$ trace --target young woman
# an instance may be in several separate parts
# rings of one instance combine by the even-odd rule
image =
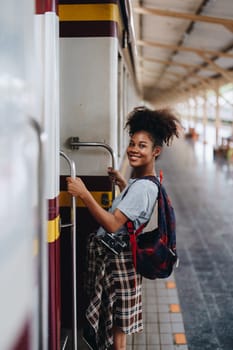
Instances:
[[[177,118],[168,110],[153,110],[143,107],[137,107],[130,113],[126,125],[129,131],[130,140],[127,149],[128,162],[132,168],[132,177],[127,184],[119,172],[109,167],[108,172],[113,182],[119,186],[121,193],[113,202],[112,206],[108,212],[99,206],[85,186],[80,178],[68,178],[68,190],[72,195],[80,197],[91,213],[100,225],[99,230],[91,237],[89,242],[87,292],[89,299],[89,303],[86,313],[86,317],[94,336],[93,349],[104,350],[108,349],[121,350],[126,350],[126,335],[142,331],[143,327],[142,321],[141,276],[136,273],[132,259],[132,254],[126,224],[128,220],[132,221],[135,229],[149,221],[152,212],[157,199],[158,190],[156,184],[146,179],[136,180],[149,176],[156,176],[155,161],[160,154],[163,144],[169,145],[174,136],[179,137],[180,124]],[[120,238],[125,245],[117,256],[101,242],[106,233],[111,233],[116,238]]]

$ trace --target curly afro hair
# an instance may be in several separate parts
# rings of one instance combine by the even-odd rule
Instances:
[[[155,110],[151,110],[146,107],[136,107],[129,115],[125,126],[128,130],[130,136],[139,131],[145,131],[149,133],[155,146],[160,146],[162,147],[164,143],[169,146],[174,136],[179,137],[179,132],[181,128],[180,122],[177,117],[173,114],[171,110],[167,109]]]

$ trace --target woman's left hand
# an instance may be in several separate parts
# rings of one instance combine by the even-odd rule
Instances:
[[[124,178],[118,170],[111,168],[113,167],[108,167],[108,172],[110,179],[112,182],[113,183],[119,186],[121,192],[124,188],[125,188],[127,184],[125,179]]]

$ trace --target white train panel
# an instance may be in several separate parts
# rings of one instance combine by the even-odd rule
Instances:
[[[60,73],[62,82],[61,87],[61,145],[65,149],[67,139],[72,136],[78,136],[82,142],[103,142],[109,144],[113,149],[117,149],[117,66],[118,44],[117,39],[113,38],[62,38],[60,41],[61,63],[61,69]],[[93,164],[91,171],[93,175],[103,174],[103,171],[109,163],[106,153],[96,151],[92,150],[81,150],[73,152],[71,156],[77,163],[79,174],[87,174],[88,169],[85,164]]]

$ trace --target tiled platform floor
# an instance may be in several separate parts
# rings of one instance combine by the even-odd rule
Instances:
[[[128,343],[127,350],[188,350],[184,329],[183,320],[178,297],[174,276],[172,276],[167,279],[151,281],[144,279],[143,282],[143,308],[144,332],[128,337]]]

